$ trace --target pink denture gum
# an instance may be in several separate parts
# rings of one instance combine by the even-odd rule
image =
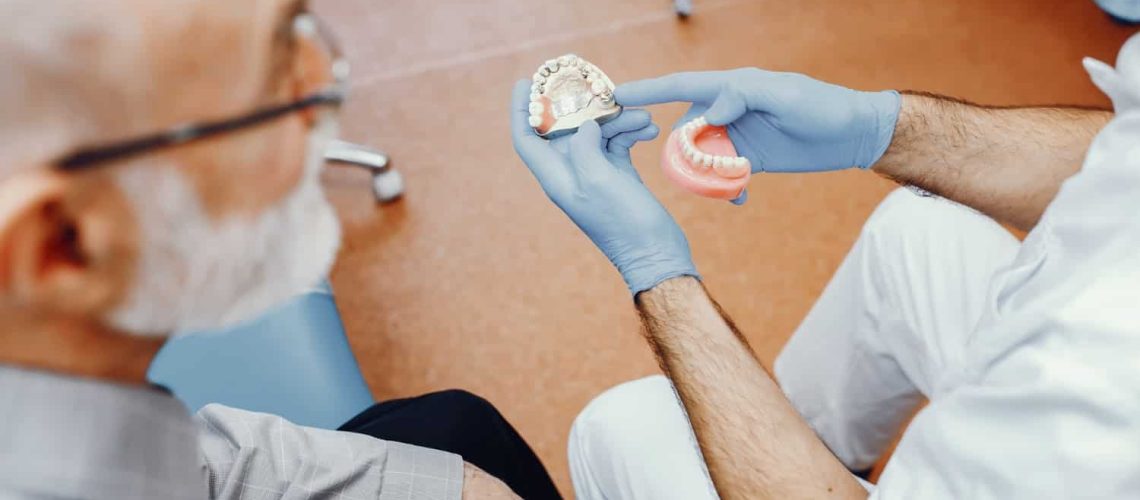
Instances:
[[[751,164],[746,158],[738,156],[725,128],[718,126],[710,126],[702,116],[675,129],[667,139],[662,159],[662,168],[669,179],[682,188],[702,196],[730,200],[738,198],[746,187],[751,173]]]

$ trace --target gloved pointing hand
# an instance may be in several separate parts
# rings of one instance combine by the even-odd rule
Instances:
[[[679,73],[620,85],[614,90],[617,103],[628,106],[639,106],[678,101],[694,104],[681,122],[688,121],[703,114],[711,125],[727,126],[729,136],[740,155],[749,159],[754,172],[804,172],[838,170],[852,167],[869,168],[883,155],[890,143],[899,114],[900,98],[896,91],[862,92],[819,81],[800,74],[775,72],[751,68],[723,71]]]
[[[698,276],[692,261],[687,239],[672,217],[643,184],[630,161],[629,150],[636,142],[654,139],[659,132],[646,111],[626,108],[617,118],[600,126],[595,121],[586,121],[575,134],[548,141],[538,136],[528,124],[530,81],[517,82],[513,94],[511,116],[512,137],[516,151],[539,182],[550,199],[565,212],[618,269],[633,295],[651,288],[666,279],[683,275]]]

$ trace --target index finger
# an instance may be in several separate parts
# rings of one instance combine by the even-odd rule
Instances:
[[[717,97],[722,87],[723,78],[721,70],[707,72],[684,72],[626,83],[618,86],[614,92],[617,103],[628,106],[641,106],[671,102],[710,103]]]

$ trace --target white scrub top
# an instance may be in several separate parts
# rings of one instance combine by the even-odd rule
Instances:
[[[1115,68],[1087,58],[1084,64],[1096,85],[1113,99],[1116,117],[1096,136],[1080,172],[1066,181],[1036,227],[1030,232],[1012,265],[997,275],[986,299],[986,310],[967,346],[963,364],[937,381],[931,403],[911,424],[871,496],[878,499],[956,498],[971,499],[1028,499],[1055,498],[1140,499],[1140,38],[1137,34],[1122,48]]]

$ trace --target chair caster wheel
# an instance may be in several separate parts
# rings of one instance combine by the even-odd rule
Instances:
[[[683,21],[688,19],[692,14],[693,9],[692,0],[674,0],[674,9],[678,18]]]
[[[382,172],[374,173],[372,180],[372,189],[378,203],[388,203],[397,200],[403,195],[405,187],[404,180],[400,172],[392,168]]]

